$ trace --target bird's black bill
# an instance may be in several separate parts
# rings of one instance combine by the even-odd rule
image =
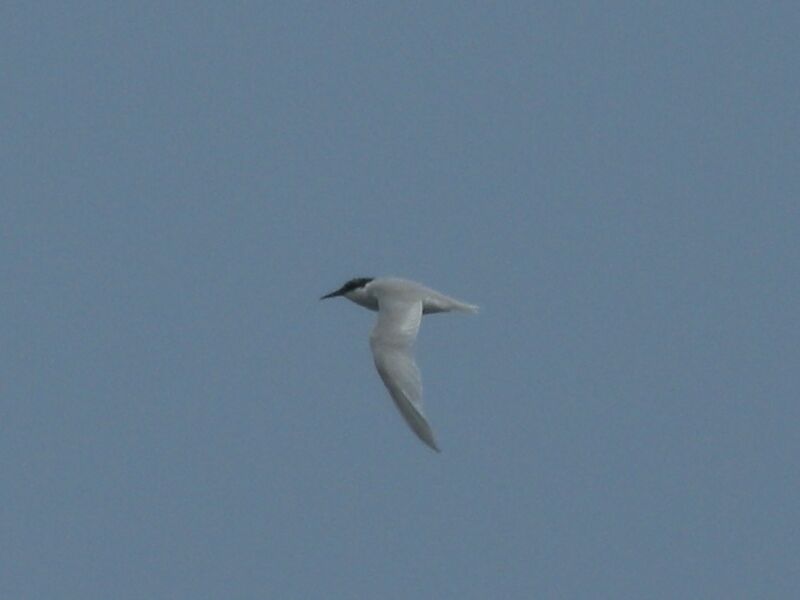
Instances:
[[[345,292],[341,289],[335,291],[325,295],[320,298],[320,300],[325,299],[334,298],[332,297],[342,296]]]

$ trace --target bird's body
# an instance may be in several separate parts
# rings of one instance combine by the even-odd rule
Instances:
[[[419,438],[434,450],[439,451],[432,431],[423,413],[421,377],[411,351],[424,314],[457,311],[475,313],[478,307],[452,298],[412,281],[396,278],[382,278],[361,278],[350,280],[338,290],[322,297],[327,298],[342,296],[361,306],[378,312],[378,318],[370,336],[370,345],[377,370],[402,416]]]

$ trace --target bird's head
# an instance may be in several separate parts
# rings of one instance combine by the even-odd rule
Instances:
[[[367,284],[374,279],[370,277],[362,277],[360,278],[355,278],[348,281],[337,290],[321,297],[320,300],[340,296],[344,296],[352,300],[361,294]]]

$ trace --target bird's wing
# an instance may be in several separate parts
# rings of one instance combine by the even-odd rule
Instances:
[[[379,312],[377,322],[370,335],[370,344],[376,368],[400,413],[417,436],[434,450],[439,451],[432,431],[423,413],[421,376],[412,354],[413,345],[422,319],[422,301],[386,298],[379,298]]]

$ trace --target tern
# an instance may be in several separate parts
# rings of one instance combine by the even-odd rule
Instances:
[[[321,300],[341,296],[363,307],[378,312],[377,321],[370,335],[370,345],[376,368],[398,410],[415,434],[426,444],[436,452],[440,451],[431,428],[423,412],[421,376],[413,356],[413,346],[424,314],[457,311],[477,314],[478,307],[452,298],[412,281],[392,277],[380,278],[362,277],[349,280],[337,290],[321,297]]]

